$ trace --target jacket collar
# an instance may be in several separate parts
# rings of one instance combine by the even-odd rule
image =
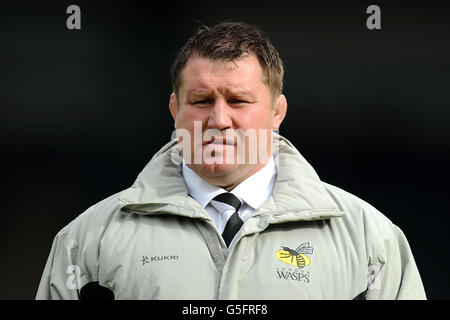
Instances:
[[[315,171],[290,142],[286,138],[274,133],[274,156],[278,171],[277,179],[272,196],[251,216],[257,220],[263,219],[266,223],[278,223],[290,221],[324,219],[343,215],[336,203],[328,193]],[[125,211],[143,214],[171,214],[207,220],[211,220],[204,208],[189,196],[181,172],[182,157],[179,153],[176,140],[172,140],[156,153],[139,175],[133,185],[119,195],[120,207]]]

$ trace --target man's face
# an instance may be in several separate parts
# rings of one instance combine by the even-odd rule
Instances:
[[[178,100],[173,92],[170,98],[169,108],[174,119],[178,137],[180,138],[179,129],[184,129],[189,135],[178,140],[184,140],[189,139],[190,144],[187,149],[185,144],[182,148],[183,156],[188,166],[206,181],[230,190],[242,181],[263,167],[271,157],[271,132],[278,129],[285,115],[287,105],[284,95],[273,97],[269,88],[264,81],[263,71],[255,55],[249,55],[232,62],[213,60],[196,56],[190,58],[181,73],[178,94]]]

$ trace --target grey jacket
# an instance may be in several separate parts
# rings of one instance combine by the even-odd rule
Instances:
[[[188,194],[180,172],[181,159],[175,141],[170,142],[154,156],[131,187],[92,206],[65,227],[56,236],[37,293],[36,299],[78,299],[86,296],[83,291],[95,284],[113,294],[116,299],[361,299],[426,299],[421,279],[408,243],[402,231],[374,207],[353,195],[334,186],[322,182],[313,169],[287,139],[276,135],[279,139],[279,152],[275,155],[278,163],[278,176],[272,196],[244,223],[229,252],[215,225],[204,209]]]

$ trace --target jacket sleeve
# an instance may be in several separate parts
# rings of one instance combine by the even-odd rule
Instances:
[[[384,239],[384,253],[378,257],[369,260],[368,285],[366,299],[379,299],[392,300],[396,299],[400,300],[409,299],[419,300],[426,299],[425,291],[422,283],[421,278],[408,242],[403,232],[396,226],[396,225],[389,223],[392,228],[389,232],[390,236]]]
[[[80,280],[81,269],[76,263],[74,255],[76,249],[74,245],[66,240],[63,232],[60,232],[54,239],[49,256],[46,263],[36,296],[36,300],[71,300],[79,298]]]

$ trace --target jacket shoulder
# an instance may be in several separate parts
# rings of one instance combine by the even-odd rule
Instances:
[[[341,210],[345,212],[345,216],[350,219],[358,219],[367,220],[376,224],[379,228],[391,227],[393,223],[389,218],[372,205],[364,200],[351,193],[336,186],[326,183],[324,183],[325,188],[329,194],[337,204]]]
[[[90,207],[78,216],[58,232],[54,238],[51,250],[42,276],[37,295],[37,299],[79,299],[74,288],[80,288],[89,282],[98,281],[99,259],[99,246],[108,225],[120,215],[119,192],[97,203]],[[76,272],[78,281],[72,288],[72,283],[68,282],[68,273]]]
[[[58,232],[55,239],[73,242],[77,242],[78,245],[82,245],[84,239],[88,239],[91,243],[95,238],[100,239],[108,225],[116,218],[120,215],[120,208],[119,195],[124,191],[120,191],[96,203],[88,208]]]
[[[340,188],[327,183],[324,183],[326,189],[329,194],[334,200],[342,211],[344,212],[343,221],[350,233],[362,235],[365,239],[367,254],[377,256],[379,259],[384,260],[386,246],[395,245],[400,238],[404,237],[402,230],[396,225],[384,214],[372,205],[358,197]]]

